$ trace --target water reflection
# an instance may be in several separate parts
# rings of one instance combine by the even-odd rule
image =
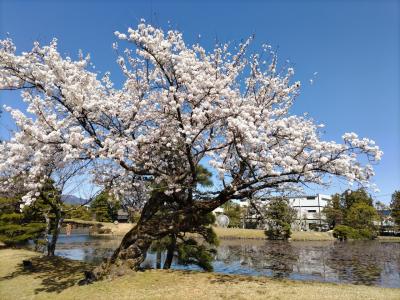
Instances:
[[[399,274],[400,254],[399,243],[381,243],[370,241],[357,241],[359,242],[336,243],[335,246],[330,248],[328,254],[326,262],[329,267],[337,274],[339,281],[347,281],[361,284],[372,285],[379,285],[383,279],[386,283],[393,282],[387,285],[399,286],[400,282]]]
[[[112,255],[113,251],[119,246],[120,239],[113,238],[109,238],[93,237],[86,234],[82,234],[74,235],[76,234],[69,236],[61,235],[56,250],[56,255],[68,258],[77,260],[81,260],[95,265],[99,264]]]
[[[213,264],[215,272],[234,274],[261,275],[277,278],[287,278],[299,280],[310,280],[375,285],[390,287],[400,287],[400,243],[385,243],[376,241],[356,242],[299,242],[232,240],[222,240]],[[83,260],[91,263],[98,264],[111,255],[113,250],[120,244],[118,239],[93,238],[85,235],[67,237],[62,235],[56,254],[74,259]],[[155,267],[156,261],[156,254],[150,252],[144,264],[150,267]],[[199,270],[194,266],[181,266],[173,263],[173,268],[182,269]]]
[[[241,268],[246,270],[250,269],[254,272],[268,273],[267,275],[277,278],[284,278],[289,277],[297,263],[299,257],[297,249],[288,242],[272,241],[267,243],[263,242],[263,243],[240,244],[236,241],[232,242],[222,242],[218,249],[218,253],[215,260],[229,266],[234,262],[238,262]]]

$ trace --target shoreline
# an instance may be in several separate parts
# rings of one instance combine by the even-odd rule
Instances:
[[[50,258],[31,251],[19,249],[1,249],[0,254],[3,259],[0,262],[0,299],[108,299],[112,298],[125,299],[187,299],[188,294],[194,299],[265,299],[269,298],[278,299],[400,299],[400,289],[347,284],[325,283],[310,281],[301,281],[274,279],[260,276],[230,275],[203,272],[168,270],[147,270],[143,272],[132,272],[112,280],[106,280],[83,286],[78,286],[77,282],[83,278],[83,271],[93,267],[88,264],[58,257]],[[30,259],[33,264],[33,271],[23,271],[21,264],[23,259]]]
[[[241,240],[268,240],[265,235],[263,230],[257,229],[227,228],[213,227],[216,234],[219,239],[234,240],[238,239]],[[110,231],[112,233],[91,233],[92,236],[99,237],[122,237],[135,225],[130,223],[117,223],[119,224],[93,221],[86,221],[71,219],[67,220],[68,221],[72,221],[77,224],[98,226]],[[334,241],[338,240],[334,238],[331,231],[324,232],[308,231],[293,231],[289,241]],[[378,236],[377,241],[384,242],[400,242],[400,237],[392,236]]]
[[[227,228],[213,227],[214,230],[218,238],[223,239],[243,239],[264,240],[268,240],[264,234],[264,230],[258,229]],[[118,223],[118,224],[103,222],[91,221],[87,221],[72,219],[66,219],[65,221],[83,225],[89,225],[93,226],[100,227],[106,231],[110,231],[110,233],[98,233],[92,232],[91,235],[94,236],[123,236],[135,225],[130,223]],[[333,241],[335,240],[330,232],[315,232],[311,231],[305,232],[294,231],[290,240],[293,241]]]

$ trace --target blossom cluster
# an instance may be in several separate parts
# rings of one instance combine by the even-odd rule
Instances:
[[[190,46],[184,42],[182,33],[172,30],[167,32],[142,22],[135,29],[129,28],[127,33],[114,32],[117,38],[131,46],[116,59],[126,80],[121,88],[115,88],[108,72],[101,78],[89,69],[90,57],[81,55],[78,60],[62,56],[57,49],[57,39],[45,46],[35,43],[31,51],[18,54],[15,46],[10,39],[0,41],[0,89],[21,90],[22,99],[27,103],[27,111],[7,107],[19,129],[11,139],[0,144],[0,190],[12,189],[12,178],[23,177],[28,191],[24,200],[29,204],[49,173],[49,168],[61,169],[78,161],[91,161],[95,167],[88,168],[94,184],[113,187],[117,193],[138,198],[137,191],[147,193],[146,181],[163,188],[167,194],[196,186],[196,167],[207,160],[223,184],[219,193],[228,187],[236,197],[247,196],[252,192],[304,183],[327,184],[326,173],[367,184],[373,174],[371,163],[380,160],[382,153],[372,140],[359,138],[353,133],[345,133],[343,144],[321,140],[320,125],[305,116],[290,115],[289,111],[300,89],[300,83],[292,80],[294,72],[292,67],[278,73],[276,56],[267,45],[261,50],[272,59],[268,62],[262,60],[263,55],[246,55],[251,39],[245,42],[232,54],[228,45],[218,45],[210,53],[198,44]],[[366,155],[370,162],[364,165],[360,163],[359,155]]]

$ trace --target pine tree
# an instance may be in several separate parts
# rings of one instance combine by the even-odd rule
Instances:
[[[341,205],[340,194],[334,194],[328,204],[323,210],[322,212],[325,216],[330,229],[331,228],[332,230],[335,226],[340,225],[343,223],[344,219],[344,214],[343,209]]]
[[[103,222],[111,222],[117,219],[118,204],[109,193],[108,191],[103,191],[92,201],[91,206],[91,210],[96,216],[96,221]]]
[[[213,257],[216,252],[217,251],[213,248],[218,245],[218,240],[216,235],[211,226],[215,223],[215,218],[214,214],[210,213],[206,215],[197,215],[196,224],[190,232],[176,232],[152,243],[151,249],[157,252],[157,267],[161,267],[161,253],[166,250],[166,258],[164,262],[163,268],[168,270],[171,266],[175,256],[179,264],[186,265],[194,264],[200,267],[206,271],[213,271],[212,263]],[[212,174],[207,169],[202,166],[198,166],[196,169],[197,175],[197,183],[201,186],[210,186],[212,183],[211,178]],[[161,215],[168,212],[174,204],[165,202],[164,205],[164,209],[159,210],[157,213]],[[152,193],[163,192],[162,183],[157,186],[153,186],[153,190],[158,191]],[[192,237],[193,235],[197,235],[200,239],[201,243]],[[160,202],[162,202],[162,194],[160,194]]]
[[[296,212],[289,204],[287,199],[279,197],[270,200],[267,207],[265,216],[268,227],[265,231],[265,233],[269,239],[274,240],[287,240],[291,235],[291,225],[295,219]]]
[[[393,219],[396,225],[400,226],[400,191],[396,191],[392,194],[392,198],[390,206],[391,208],[391,216]]]
[[[163,267],[165,269],[170,269],[174,257],[176,257],[178,263],[182,265],[196,265],[206,271],[213,271],[212,262],[216,252],[215,248],[218,244],[218,240],[216,235],[211,226],[215,221],[215,216],[211,213],[202,217],[194,231],[188,236],[187,233],[180,232],[152,242],[151,251],[156,252],[157,256],[156,267],[161,269],[161,253],[166,252],[166,256]],[[192,236],[197,235],[196,239]]]
[[[12,198],[0,197],[0,240],[7,245],[13,246],[26,243],[30,240],[33,240],[37,246],[43,237],[43,235],[45,228],[45,223],[43,218],[35,214],[31,214],[29,210],[25,209],[21,211],[20,208],[21,201],[17,198]]]

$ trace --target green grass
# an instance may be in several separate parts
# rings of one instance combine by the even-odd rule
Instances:
[[[84,263],[58,258],[49,259],[27,250],[20,250],[2,249],[0,253],[0,299],[4,300],[13,299],[151,299],[212,299],[294,299],[298,300],[305,299],[309,300],[318,299],[400,299],[400,289],[394,289],[344,284],[340,285],[324,283],[269,279],[264,277],[257,277],[233,275],[223,275],[212,273],[159,270],[152,270],[134,273],[109,281],[96,282],[90,285],[79,286],[75,283],[82,277],[82,271],[92,267]],[[24,271],[21,266],[22,259],[31,259],[35,269],[31,271]]]

